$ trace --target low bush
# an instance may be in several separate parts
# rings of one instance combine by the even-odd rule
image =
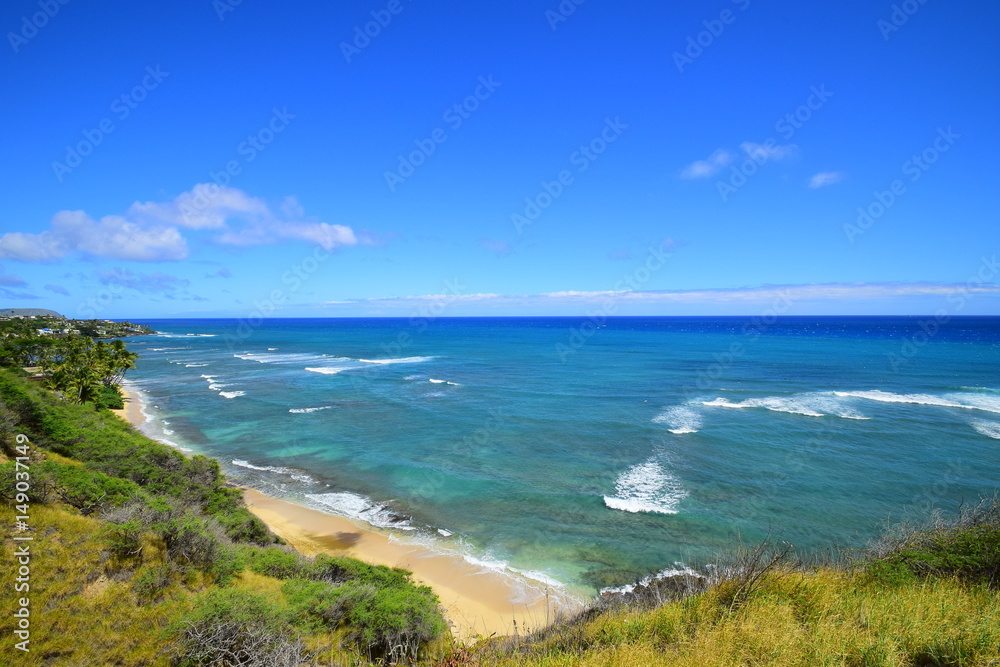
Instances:
[[[181,666],[212,665],[238,665],[242,667],[296,667],[306,658],[303,644],[297,639],[289,621],[287,609],[261,595],[237,588],[222,588],[210,590],[198,597],[187,619],[171,627],[170,632],[177,640],[173,650],[176,663]]]

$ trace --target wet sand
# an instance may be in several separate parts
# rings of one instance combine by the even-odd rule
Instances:
[[[455,635],[462,640],[479,636],[523,634],[543,628],[559,613],[571,613],[582,608],[583,602],[539,582],[501,573],[469,563],[461,557],[439,553],[425,547],[403,544],[391,538],[389,534],[370,529],[347,518],[329,514],[267,496],[253,489],[243,488],[244,498],[249,509],[269,526],[271,530],[302,554],[312,556],[322,553],[349,556],[371,563],[410,570],[419,583],[430,586],[439,597]],[[137,428],[144,423],[141,399],[137,393],[123,390],[126,408],[114,412]]]
[[[403,544],[392,539],[388,535],[363,528],[346,518],[331,515],[267,496],[253,489],[243,489],[247,506],[277,534],[302,554],[311,556],[321,553],[349,556],[374,564],[405,568],[413,572],[415,580],[432,588],[439,597],[456,636],[463,639],[479,636],[524,634],[542,628],[553,620],[560,609],[565,613],[581,609],[582,603],[538,582],[525,580],[473,565],[460,557],[438,553],[425,547]]]
[[[122,388],[121,392],[123,396],[125,408],[111,411],[137,428],[143,424],[145,420],[142,410],[142,404],[137,394],[128,391]]]

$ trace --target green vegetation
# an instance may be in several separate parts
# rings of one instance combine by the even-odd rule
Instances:
[[[1000,500],[993,498],[949,521],[938,518],[926,526],[897,528],[850,561],[814,566],[794,562],[788,546],[767,544],[738,548],[702,576],[678,576],[648,585],[629,595],[606,596],[600,604],[582,614],[525,637],[490,639],[454,654],[449,665],[542,666],[578,665],[629,666],[831,665],[884,667],[927,666],[1000,666],[1000,582],[997,577],[1000,560]]]
[[[627,594],[605,595],[583,613],[527,635],[485,638],[472,645],[458,646],[448,635],[435,593],[414,583],[409,572],[326,555],[307,558],[282,545],[245,507],[239,490],[227,486],[216,461],[200,456],[189,457],[144,437],[115,416],[56,396],[14,370],[0,369],[0,497],[0,521],[13,527],[17,515],[27,515],[32,548],[30,588],[30,654],[14,649],[15,617],[0,617],[0,665],[254,665],[265,666],[398,664],[504,666],[806,665],[995,667],[1000,664],[1000,503],[992,498],[948,521],[937,515],[925,525],[897,527],[851,558],[819,565],[796,562],[788,544],[766,544],[737,548],[705,570],[654,581]],[[0,553],[0,588],[15,591],[18,544],[7,538]],[[15,458],[30,450],[30,508],[18,496]],[[16,434],[29,436],[30,446],[19,445]],[[601,576],[618,580],[622,573],[608,572]]]
[[[133,368],[138,355],[128,351],[121,339],[107,343],[96,338],[151,333],[150,328],[133,324],[94,320],[68,320],[52,318],[11,319],[0,319],[0,366],[36,369],[52,389],[76,403],[91,403],[98,409],[121,409],[123,402],[119,387],[126,371]]]
[[[12,527],[18,514],[28,514],[33,555],[31,562],[31,652],[21,653],[8,640],[0,649],[0,664],[205,665],[394,664],[415,663],[442,656],[452,646],[433,591],[413,583],[409,572],[330,556],[307,558],[283,546],[243,504],[241,491],[226,486],[217,462],[202,456],[189,457],[144,437],[118,417],[61,399],[11,370],[0,369],[0,494],[6,501],[0,509],[0,521]],[[15,457],[24,456],[15,435],[30,437],[30,509],[18,508]],[[0,554],[0,587],[13,592],[17,570],[14,550],[19,544],[7,539]],[[0,634],[12,639],[17,620],[8,615],[0,620]]]

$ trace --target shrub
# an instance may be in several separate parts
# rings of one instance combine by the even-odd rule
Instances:
[[[906,583],[918,577],[941,576],[953,576],[972,583],[982,583],[996,589],[1000,584],[1000,498],[990,498],[961,512],[957,518],[947,520],[938,515],[922,526],[899,525],[880,540],[869,547],[869,561],[866,565],[866,571],[875,578],[885,583],[896,585]]]
[[[199,597],[187,619],[171,628],[171,633],[178,639],[173,651],[179,665],[185,666],[204,665],[238,665],[242,667],[295,667],[306,658],[303,645],[292,633],[286,610],[263,596],[240,589],[223,588],[211,590]]]
[[[143,569],[132,579],[132,589],[141,600],[147,602],[156,601],[160,595],[170,584],[174,571],[170,564],[162,564]]]
[[[101,386],[95,395],[94,402],[96,409],[112,409],[119,410],[124,409],[124,400],[118,385],[113,386]]]
[[[428,586],[417,586],[382,588],[355,580],[347,583],[337,590],[337,598],[334,603],[344,610],[344,620],[350,627],[349,635],[370,660],[379,660],[385,664],[402,660],[416,661],[420,649],[428,642],[439,636],[446,628],[438,607],[438,598]]]

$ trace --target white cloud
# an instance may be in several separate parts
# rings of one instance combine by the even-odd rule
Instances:
[[[762,164],[768,161],[786,159],[795,155],[797,150],[797,146],[793,144],[783,146],[775,144],[772,139],[764,142],[764,144],[760,144],[752,142],[744,142],[740,144],[741,149],[752,159]]]
[[[839,172],[821,172],[812,176],[809,183],[809,188],[818,188],[834,184],[840,182],[843,178],[843,174]]]
[[[159,261],[184,259],[188,253],[187,243],[176,228],[161,225],[147,226],[126,219],[120,216],[106,216],[97,222],[83,211],[64,211],[59,212],[52,218],[50,229],[39,234],[11,233],[0,236],[0,256],[30,262],[44,262],[57,261],[70,254],[77,251],[100,257],[139,261]]]
[[[729,152],[723,149],[718,149],[711,154],[707,159],[696,161],[686,167],[681,173],[681,177],[689,179],[707,178],[716,174],[731,163],[733,159],[733,155]]]
[[[221,229],[226,227],[227,220],[235,219],[252,220],[270,217],[270,212],[266,204],[262,200],[251,197],[238,189],[202,183],[196,185],[189,191],[183,193],[170,202],[133,202],[126,215],[132,219],[173,225],[193,229]]]
[[[696,161],[684,168],[680,175],[686,179],[697,179],[713,177],[736,160],[737,154],[725,149],[721,148],[715,151],[706,159]],[[793,144],[785,145],[777,145],[773,139],[769,139],[763,143],[758,143],[746,141],[740,144],[740,148],[747,157],[760,164],[770,161],[781,160],[793,157],[797,152],[797,146]]]
[[[594,305],[605,303],[609,299],[625,304],[705,304],[730,303],[767,304],[779,299],[794,303],[800,301],[836,301],[928,296],[945,296],[958,293],[1000,294],[1000,284],[925,283],[882,282],[878,283],[834,283],[775,285],[752,287],[644,291],[622,290],[582,291],[571,290],[534,294],[503,294],[487,293],[456,295],[423,295],[330,301],[323,305],[360,305],[367,304],[400,308],[414,307],[429,301],[477,303],[484,305],[522,306],[571,304]]]
[[[145,261],[169,261],[185,259],[189,253],[188,243],[180,229],[215,232],[212,240],[223,245],[244,246],[278,243],[284,241],[303,241],[320,245],[327,250],[360,242],[349,226],[326,223],[306,218],[303,208],[293,197],[285,198],[277,215],[264,201],[237,189],[209,184],[199,184],[168,202],[134,202],[122,216],[112,215],[96,220],[83,211],[60,211],[53,216],[49,229],[37,234],[14,232],[0,236],[0,256],[27,262],[54,262],[74,253],[122,260]]]

